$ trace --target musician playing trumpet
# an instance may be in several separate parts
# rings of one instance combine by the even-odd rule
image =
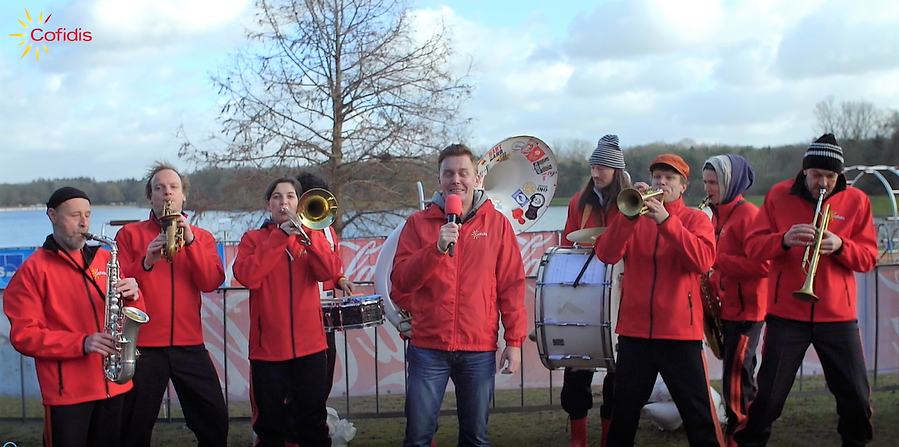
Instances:
[[[802,160],[802,169],[796,178],[778,183],[768,192],[763,205],[746,238],[745,249],[751,259],[772,261],[769,273],[769,303],[761,366],[758,375],[758,394],[750,407],[746,428],[736,431],[734,438],[739,446],[764,446],[770,437],[773,423],[780,415],[794,379],[810,344],[815,347],[830,391],[835,396],[839,417],[838,430],[843,446],[863,446],[873,439],[867,373],[857,321],[855,272],[867,272],[874,268],[878,254],[870,200],[861,190],[848,186],[843,171],[844,166],[843,151],[832,134],[825,134],[810,145]],[[818,302],[794,299],[794,292],[812,284]],[[821,222],[820,213],[829,206],[833,214],[826,231],[820,232],[814,222]],[[805,266],[811,263],[818,267],[805,272]],[[808,249],[819,244],[821,250]]]
[[[266,210],[272,214],[263,224],[262,228],[248,232],[241,239],[233,269],[234,277],[250,291],[250,311],[249,356],[251,376],[251,404],[254,416],[252,427],[258,438],[256,447],[282,446],[289,444],[318,447],[331,446],[327,422],[326,403],[331,385],[327,373],[327,347],[318,282],[332,281],[340,275],[341,260],[321,232],[303,228],[297,214],[299,200],[298,192],[303,187],[295,178],[283,177],[273,181],[265,192]]]
[[[745,235],[759,211],[757,206],[745,200],[742,193],[753,184],[755,175],[752,167],[746,159],[737,155],[719,155],[708,158],[702,170],[704,187],[707,195],[717,242],[717,257],[709,280],[712,297],[720,300],[721,305],[719,317],[724,338],[723,349],[722,387],[727,421],[725,435],[729,440],[737,428],[745,422],[747,409],[758,389],[755,377],[755,372],[758,361],[757,351],[767,305],[769,262],[746,258],[744,247]]]
[[[618,205],[620,213],[611,222],[606,232],[597,238],[594,248],[599,259],[609,265],[626,258],[622,284],[622,294],[616,331],[619,335],[611,422],[607,439],[607,446],[633,446],[642,408],[650,397],[657,375],[661,374],[683,419],[685,431],[691,446],[721,446],[725,442],[711,400],[708,375],[703,350],[703,307],[700,300],[700,275],[708,272],[715,260],[715,244],[713,226],[703,212],[685,206],[682,195],[687,190],[690,168],[681,157],[671,154],[661,154],[650,165],[653,189],[662,191],[661,197],[657,195],[627,206]],[[633,190],[625,190],[622,194],[633,196]],[[640,188],[643,195],[648,196],[646,188]],[[644,206],[649,212],[642,215]]]
[[[122,446],[149,447],[162,400],[170,379],[178,396],[187,425],[194,433],[200,446],[226,446],[228,430],[228,414],[218,375],[204,342],[203,325],[201,320],[202,294],[214,291],[225,281],[224,269],[211,232],[189,224],[183,210],[189,190],[189,179],[167,163],[158,161],[149,170],[144,191],[152,209],[147,220],[125,225],[116,235],[122,272],[134,277],[144,285],[150,322],[142,326],[138,343],[140,353],[133,378],[134,388],[126,397],[123,419]],[[173,239],[183,241],[183,247],[165,247],[172,236],[165,231],[167,219],[179,235]],[[163,256],[163,250],[171,255],[167,263]]]

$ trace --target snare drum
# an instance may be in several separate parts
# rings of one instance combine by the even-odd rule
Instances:
[[[364,296],[322,300],[322,306],[325,328],[327,332],[341,331],[366,328],[382,324],[384,320],[384,315],[382,299],[380,295]]]
[[[537,272],[536,305],[536,331],[538,352],[542,362],[549,370],[569,367],[577,369],[604,369],[614,371],[618,337],[615,333],[621,294],[621,278],[623,274],[623,261],[613,266],[602,263],[594,254],[593,248],[551,247],[543,256]]]

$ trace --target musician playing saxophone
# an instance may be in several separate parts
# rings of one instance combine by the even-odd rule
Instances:
[[[744,249],[745,234],[760,210],[756,205],[746,201],[742,194],[753,184],[755,175],[752,167],[746,159],[737,155],[719,155],[710,158],[706,161],[702,171],[704,187],[709,201],[717,243],[717,256],[710,279],[711,289],[721,302],[720,317],[724,337],[722,385],[727,418],[726,436],[729,440],[739,425],[746,422],[746,409],[757,391],[755,372],[758,361],[757,351],[767,305],[769,262],[747,258]]]
[[[299,202],[298,190],[303,188],[295,178],[283,177],[273,181],[264,194],[266,209],[271,215],[259,229],[247,232],[241,239],[233,269],[234,277],[250,291],[249,304],[250,313],[249,354],[251,377],[251,403],[254,417],[252,427],[258,438],[255,447],[279,447],[289,444],[314,447],[331,445],[328,433],[326,404],[331,384],[327,374],[327,347],[318,282],[333,280],[340,275],[341,260],[321,232],[298,227],[297,210]]]
[[[703,351],[703,309],[700,291],[700,275],[709,271],[715,260],[715,243],[712,225],[702,212],[685,206],[682,196],[688,185],[690,168],[680,156],[662,153],[650,165],[653,189],[662,191],[663,202],[657,195],[644,201],[649,212],[642,216],[633,211],[643,207],[619,207],[620,212],[610,223],[607,231],[597,238],[594,248],[599,259],[609,265],[627,258],[622,281],[622,294],[616,331],[619,335],[611,420],[607,438],[607,446],[633,446],[643,406],[650,396],[657,376],[662,376],[683,419],[685,431],[691,446],[722,446],[724,439],[711,400],[708,374]]]
[[[778,183],[768,192],[760,212],[747,235],[745,247],[748,256],[757,260],[770,260],[769,281],[769,303],[761,365],[758,375],[759,390],[749,410],[747,425],[733,437],[739,446],[764,446],[770,437],[773,423],[780,415],[794,379],[809,346],[814,346],[825,376],[828,388],[835,398],[839,416],[838,430],[843,446],[863,446],[873,439],[867,374],[857,321],[855,272],[868,272],[876,265],[877,249],[870,201],[862,191],[847,185],[843,170],[843,151],[832,134],[825,134],[810,145],[802,160],[802,169],[795,179]],[[819,258],[814,281],[814,292],[820,301],[813,303],[794,298],[793,293],[803,287],[808,278],[803,266],[804,253],[813,243],[817,235],[815,210],[820,202],[829,206],[833,216],[820,242]]]
[[[34,359],[44,407],[44,445],[52,447],[83,446],[118,446],[124,394],[133,387],[131,382],[120,385],[105,379],[103,357],[115,353],[113,337],[105,332],[105,302],[108,284],[106,278],[110,252],[95,246],[86,246],[83,234],[89,230],[91,212],[90,199],[82,190],[66,186],[55,191],[47,203],[47,215],[53,226],[53,233],[47,237],[42,247],[26,259],[11,279],[3,295],[3,309],[10,322],[10,342],[17,351]],[[121,293],[126,305],[143,308],[143,300],[137,301],[139,297],[137,281],[133,278],[122,278],[113,286]]]
[[[212,233],[189,224],[183,210],[189,188],[188,178],[166,162],[157,162],[148,172],[145,192],[151,206],[149,219],[125,225],[116,235],[122,271],[137,278],[144,286],[150,322],[142,326],[138,343],[141,355],[137,360],[133,391],[126,396],[122,438],[124,446],[149,447],[163,397],[170,379],[178,396],[187,426],[193,431],[200,447],[223,447],[227,444],[228,414],[218,375],[205,345],[200,310],[202,306],[202,293],[215,291],[224,281],[224,269]],[[172,255],[167,263],[162,254],[168,238],[163,231],[164,207],[176,215],[172,223],[180,229],[183,246],[168,250]]]

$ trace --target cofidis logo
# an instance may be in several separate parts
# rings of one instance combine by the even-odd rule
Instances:
[[[49,54],[46,44],[48,42],[88,42],[92,40],[91,31],[85,31],[80,28],[70,31],[62,27],[53,30],[48,24],[52,14],[48,14],[45,20],[42,11],[35,23],[32,18],[30,13],[25,9],[27,23],[22,20],[17,20],[22,27],[26,28],[27,32],[9,34],[9,36],[23,38],[19,46],[27,45],[22,54],[21,58],[25,58],[34,46],[35,61],[39,61],[41,48],[45,54]]]

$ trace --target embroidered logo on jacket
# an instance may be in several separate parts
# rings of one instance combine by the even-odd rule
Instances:
[[[833,213],[832,216],[833,219],[836,219],[844,221],[846,220],[846,217],[835,213]]]
[[[472,230],[471,235],[472,239],[477,239],[488,236],[488,233],[486,232],[481,231],[477,230]]]
[[[108,272],[104,271],[100,271],[99,269],[93,267],[89,269],[91,277],[96,281],[99,280],[100,275],[101,276],[106,276]]]

